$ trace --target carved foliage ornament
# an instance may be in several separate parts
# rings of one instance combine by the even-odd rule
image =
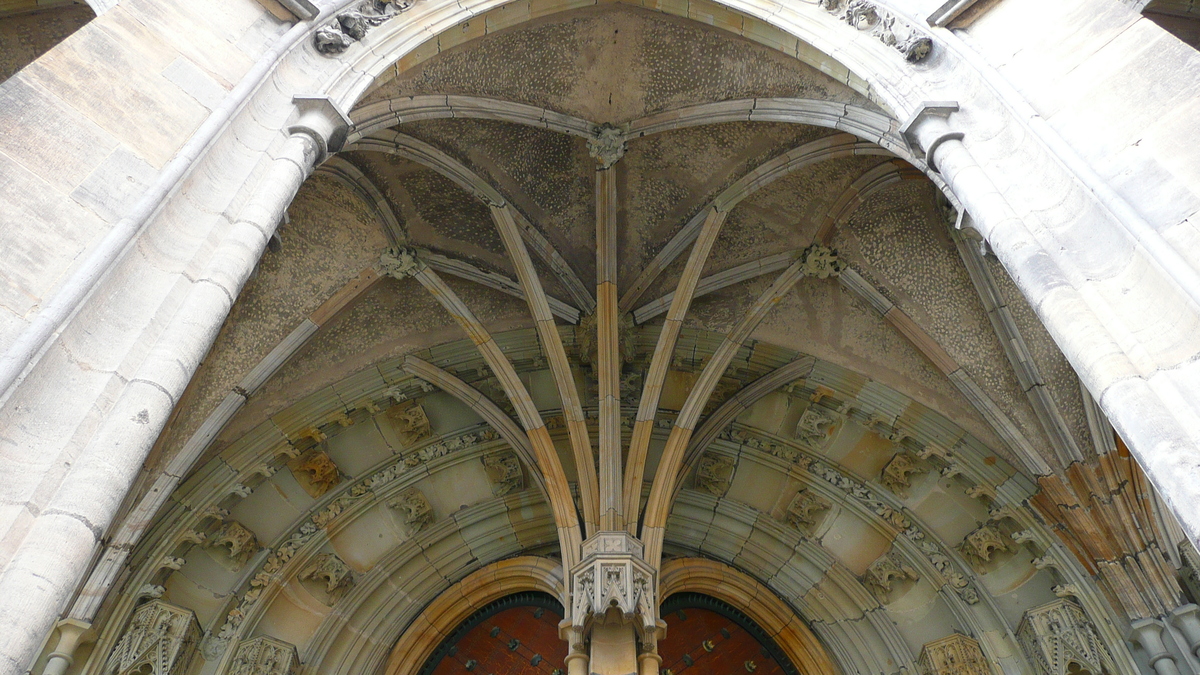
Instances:
[[[192,658],[199,635],[199,628],[191,611],[155,599],[137,608],[124,634],[106,662],[105,671],[106,675],[125,675],[148,670],[148,675],[169,675],[186,672]]]
[[[592,138],[588,139],[587,144],[589,155],[598,162],[603,169],[608,169],[623,157],[627,147],[623,131],[619,127],[606,123],[594,128]]]
[[[402,460],[385,467],[352,485],[342,494],[303,523],[261,563],[259,571],[250,578],[248,586],[237,605],[227,613],[225,622],[210,640],[209,653],[217,654],[237,634],[247,614],[259,601],[268,587],[281,580],[286,567],[301,549],[310,543],[318,533],[356,503],[374,499],[374,491],[381,489],[425,463],[471,447],[478,443],[498,440],[499,436],[493,429],[484,429],[427,445],[404,456]],[[196,541],[204,541],[201,535]]]
[[[363,39],[371,28],[380,25],[389,19],[409,9],[414,4],[413,0],[366,0],[353,8],[337,15],[333,20],[318,28],[314,35],[313,42],[314,46],[319,53],[331,57],[342,53],[355,42]]]
[[[818,0],[818,4],[828,12],[860,31],[867,32],[877,39],[901,53],[908,62],[915,63],[927,57],[932,48],[932,40],[913,26],[889,11],[867,0]]]

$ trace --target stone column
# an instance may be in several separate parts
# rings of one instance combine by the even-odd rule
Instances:
[[[1141,619],[1133,622],[1131,626],[1133,633],[1131,638],[1145,649],[1149,657],[1149,663],[1154,668],[1157,675],[1180,675],[1175,661],[1162,640],[1162,632],[1165,626],[1162,622],[1156,619]]]
[[[344,143],[350,120],[326,97],[294,97],[298,118],[256,191],[196,279],[133,377],[117,395],[111,408],[43,511],[35,518],[0,579],[0,673],[23,672],[33,660],[40,644],[82,576],[149,452],[199,364],[210,347],[240,291],[259,260],[282,215],[313,168]],[[112,574],[120,573],[121,564],[114,564]],[[129,551],[114,557],[122,562]]]
[[[1183,634],[1188,643],[1189,648],[1196,657],[1200,659],[1200,607],[1195,604],[1188,604],[1175,609],[1171,613],[1171,621]]]
[[[1146,361],[1139,345],[1130,343],[1119,327],[1108,324],[1100,318],[1109,308],[1094,286],[1073,278],[1069,264],[1042,243],[1015,211],[963,143],[964,134],[951,128],[950,117],[959,108],[956,102],[925,102],[900,129],[904,137],[924,154],[929,167],[941,174],[1038,315],[1062,351],[1136,457],[1140,466],[1172,509],[1192,543],[1200,543],[1200,482],[1193,480],[1191,468],[1200,439],[1193,430],[1196,408],[1188,401],[1170,406],[1160,392],[1168,391],[1170,381],[1157,373],[1146,373]],[[1138,248],[1134,236],[1129,250],[1115,251],[1113,255],[1144,256],[1148,274],[1154,273],[1168,283],[1174,272],[1162,260]]]

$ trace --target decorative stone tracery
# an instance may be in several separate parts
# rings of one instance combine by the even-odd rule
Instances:
[[[923,675],[994,675],[977,641],[968,636],[956,633],[955,634],[924,644],[918,662]]]
[[[582,562],[571,571],[570,579],[572,600],[570,622],[572,645],[581,645],[593,622],[613,609],[618,611],[622,622],[632,624],[642,644],[655,644],[662,627],[657,617],[656,574],[653,568],[643,560],[643,544],[625,532],[599,532],[582,544]]]
[[[1017,631],[1018,641],[1026,655],[1034,665],[1039,675],[1069,675],[1071,663],[1096,673],[1117,671],[1111,656],[1091,621],[1081,607],[1069,600],[1062,599],[1040,606],[1026,612]]]
[[[190,610],[158,600],[153,600],[139,607],[134,613],[129,625],[106,662],[105,675],[131,675],[135,673],[151,675],[172,675],[185,673],[192,659],[200,633],[194,614]]]
[[[241,642],[227,675],[294,675],[298,668],[299,662],[295,647],[289,643],[266,636],[260,636],[255,638]]]

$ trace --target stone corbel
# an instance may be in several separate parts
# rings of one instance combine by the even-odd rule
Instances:
[[[1158,675],[1179,675],[1177,664],[1162,639],[1162,632],[1166,625],[1156,619],[1140,619],[1131,624],[1131,640],[1141,645],[1149,657],[1149,663]]]
[[[1170,615],[1171,623],[1182,632],[1192,653],[1200,659],[1200,607],[1195,604],[1187,604],[1173,610]]]
[[[58,640],[42,671],[42,675],[63,675],[74,662],[74,655],[79,646],[94,639],[94,633],[91,629],[91,624],[73,619],[65,619],[58,622],[55,627],[58,632]]]
[[[952,130],[948,123],[949,116],[960,109],[956,101],[926,101],[916,110],[901,127],[900,132],[915,154],[920,155],[923,149],[925,161],[931,170],[938,171],[934,161],[935,153],[939,146],[949,141],[960,141],[965,137],[962,132]]]
[[[303,134],[311,138],[316,145],[318,153],[314,166],[323,162],[329,155],[340,151],[345,144],[352,121],[328,96],[318,95],[295,95],[292,100],[298,111],[298,119],[287,128],[290,135]]]

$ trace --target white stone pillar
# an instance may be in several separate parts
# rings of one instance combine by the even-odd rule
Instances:
[[[1193,435],[1194,421],[1200,414],[1194,402],[1163,399],[1164,379],[1142,372],[1145,358],[1135,362],[1127,346],[1101,318],[1107,307],[1091,288],[1077,288],[1057,252],[1047,250],[1019,217],[963,143],[963,134],[954,130],[949,119],[959,106],[953,102],[927,102],[902,126],[901,133],[924,153],[931,168],[939,172],[967,212],[1078,374],[1134,454],[1143,470],[1170,506],[1192,542],[1200,546],[1200,481],[1195,481],[1192,469],[1200,443],[1200,435]]]
[[[1175,661],[1163,641],[1162,632],[1165,626],[1162,622],[1156,619],[1141,619],[1132,623],[1132,639],[1142,646],[1149,656],[1149,663],[1154,668],[1157,675],[1180,675]]]
[[[97,547],[196,368],[212,344],[234,302],[262,254],[283,213],[314,166],[344,143],[349,121],[326,97],[295,97],[298,119],[251,199],[218,246],[203,273],[199,275],[135,375],[124,388],[46,506],[34,520],[0,579],[0,674],[22,673],[30,666],[42,641],[86,570]],[[116,555],[122,563],[128,551]]]

